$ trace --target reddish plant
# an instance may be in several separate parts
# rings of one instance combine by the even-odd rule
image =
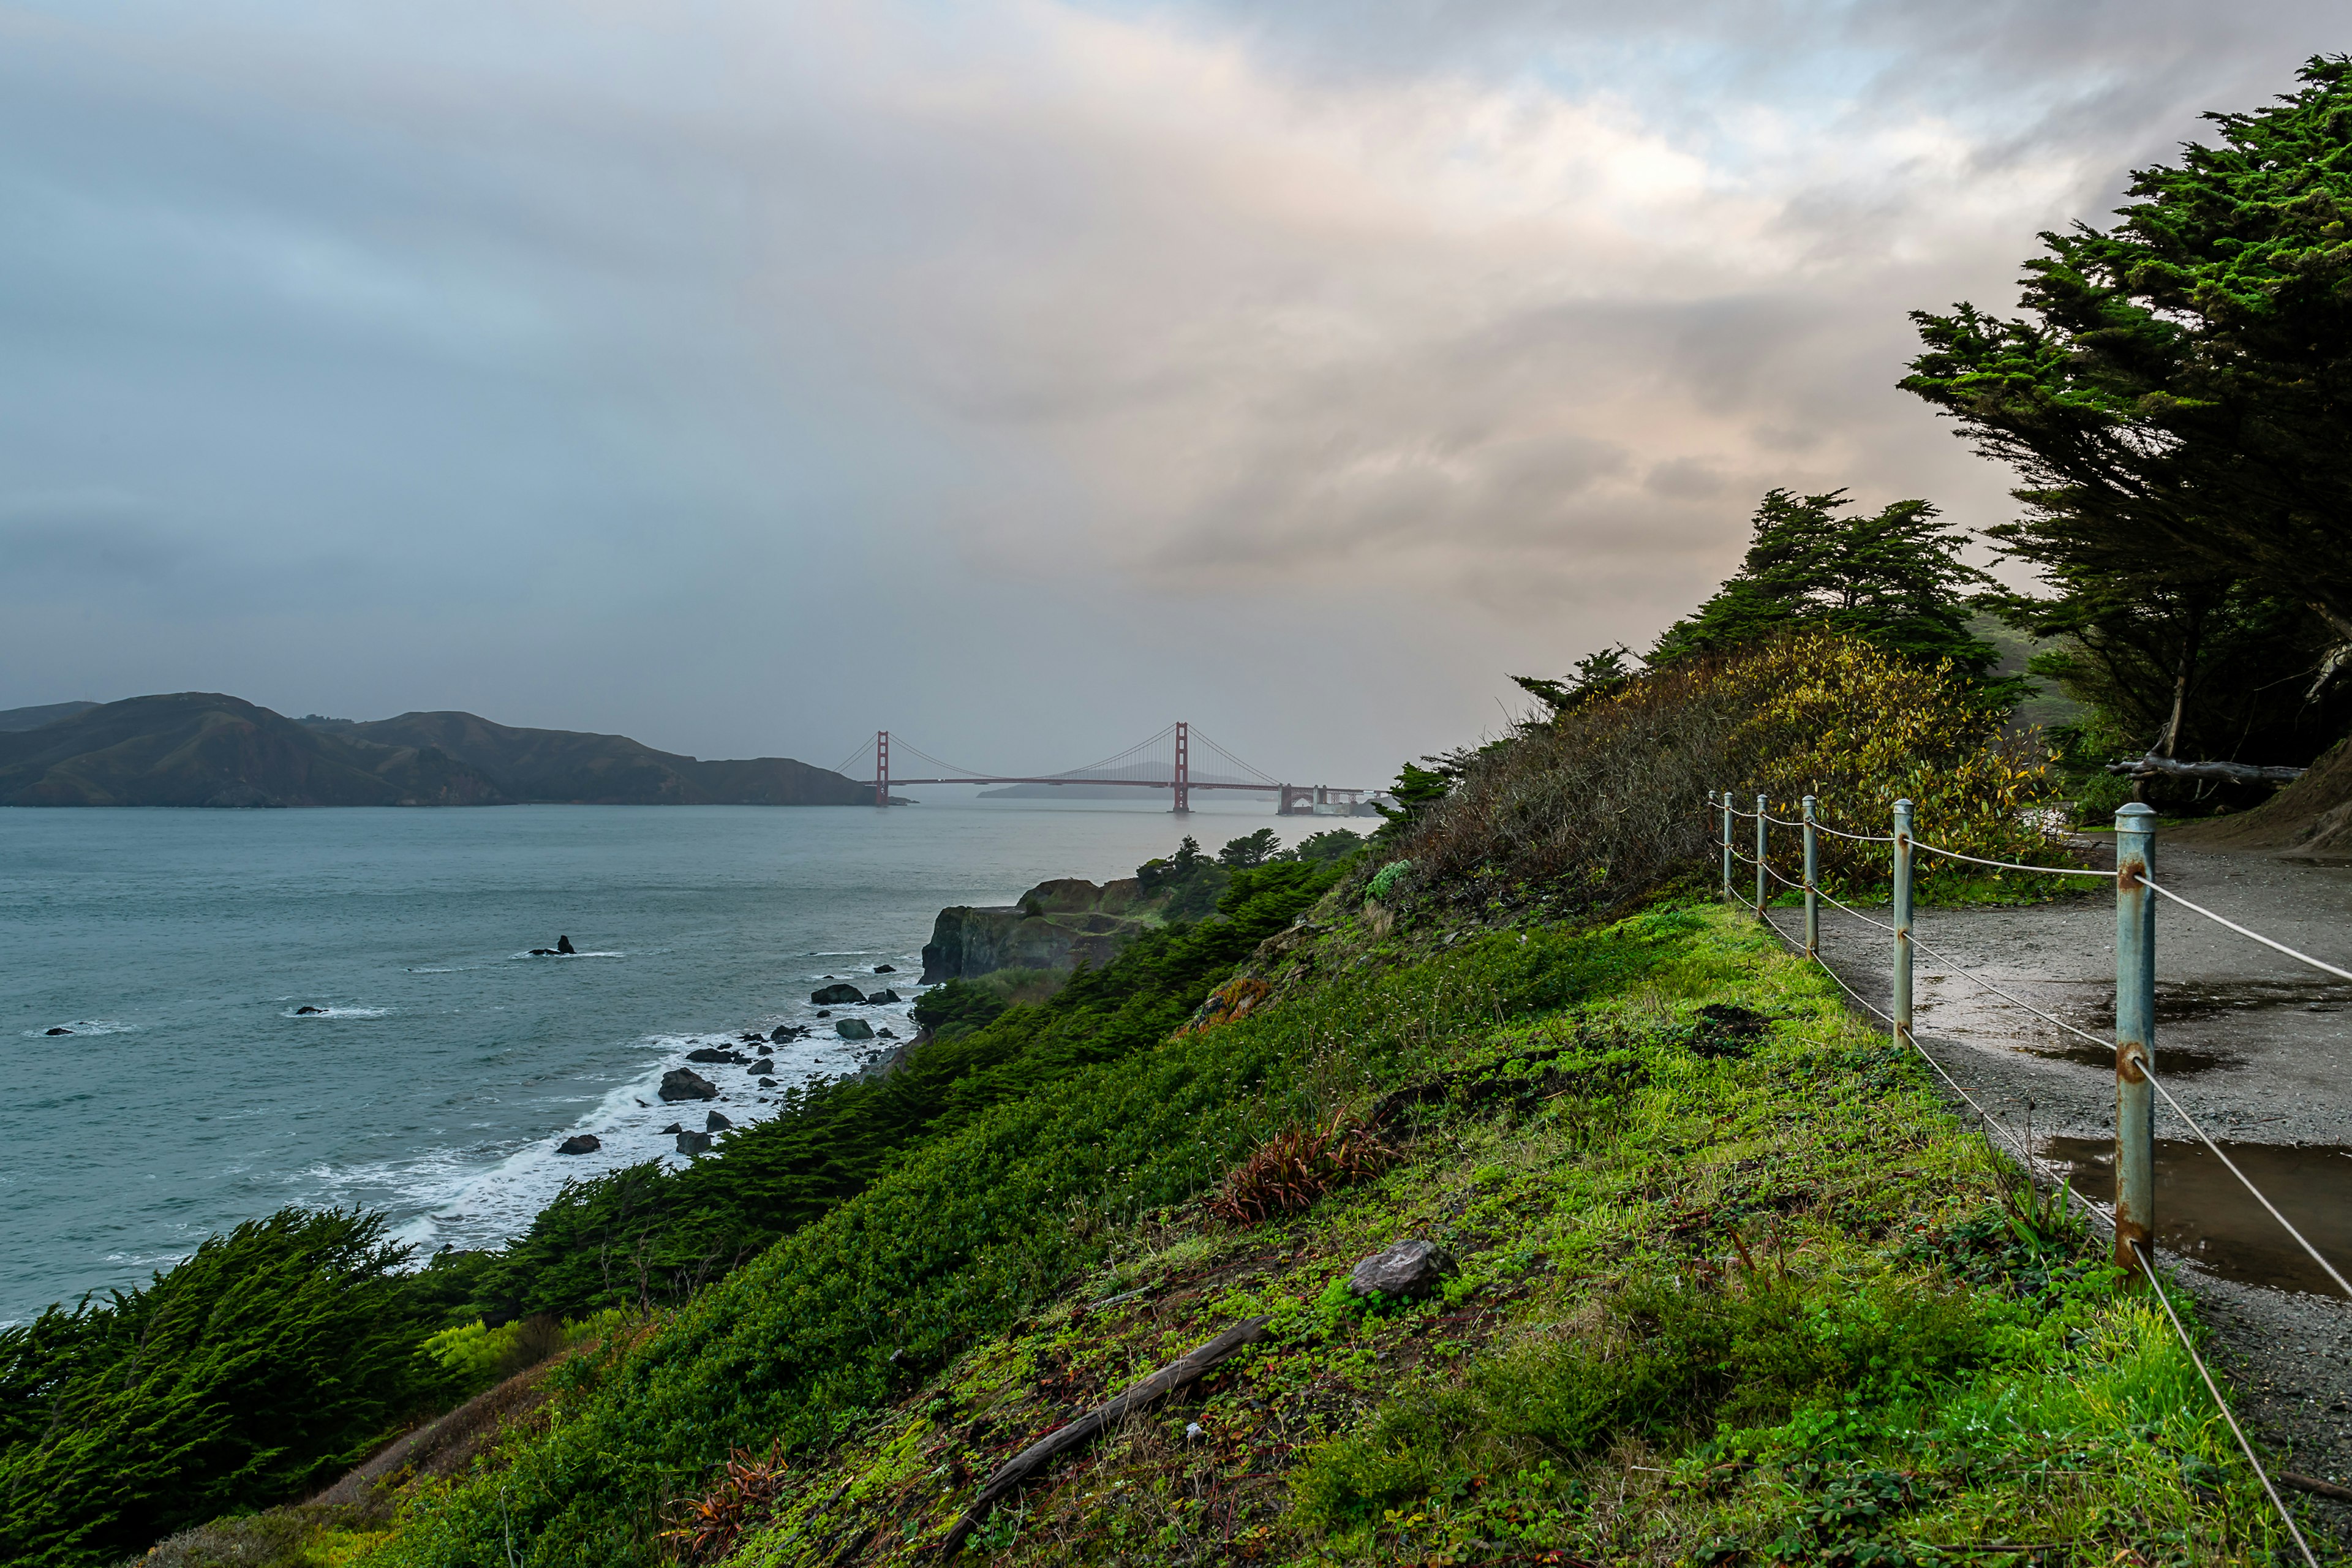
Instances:
[[[785,1487],[789,1468],[779,1441],[763,1459],[749,1449],[736,1449],[725,1466],[718,1485],[701,1498],[681,1500],[673,1510],[674,1527],[662,1532],[662,1539],[669,1543],[674,1560],[688,1564],[715,1564],[732,1552],[746,1527],[764,1518]]]
[[[1213,1215],[1230,1223],[1245,1226],[1304,1210],[1331,1188],[1375,1173],[1394,1162],[1398,1155],[1367,1128],[1336,1117],[1328,1127],[1293,1124],[1263,1144],[1230,1173],[1208,1205]]]

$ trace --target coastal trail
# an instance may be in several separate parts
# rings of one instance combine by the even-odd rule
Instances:
[[[2307,968],[2182,909],[2158,903],[2155,1063],[2166,1084],[2242,1168],[2340,1268],[2352,1261],[2352,984]],[[2116,1092],[2112,1056],[2038,1019],[1951,971],[1965,967],[2030,1005],[2104,1039],[2113,1035],[2116,921],[2113,896],[2102,886],[2029,907],[1918,909],[1915,926],[1923,948],[1916,965],[1915,1015],[1917,1041],[2012,1133],[2030,1125],[2036,1150],[2095,1199],[2111,1197]],[[2352,1305],[2160,1100],[2157,1107],[2158,1245],[2163,1260],[2180,1268],[2231,1360],[2245,1411],[2299,1470],[2339,1483],[2352,1478]],[[2352,954],[2352,868],[2169,843],[2158,839],[2155,877],[2173,891],[2298,949],[2340,963]],[[1882,1009],[1891,1003],[1890,942],[1884,932],[1824,904],[1821,957],[1861,998]],[[1802,943],[1802,910],[1774,907],[1769,918],[1791,942]],[[2100,837],[2095,863],[2113,867],[2113,843]]]

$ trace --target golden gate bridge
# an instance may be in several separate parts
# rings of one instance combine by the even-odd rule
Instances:
[[[1352,811],[1370,791],[1352,786],[1305,785],[1280,781],[1239,759],[1183,721],[1176,721],[1141,742],[1092,764],[1053,774],[1008,775],[989,773],[940,760],[887,731],[877,731],[874,739],[851,753],[835,771],[874,788],[876,806],[887,806],[891,789],[900,785],[961,784],[1113,785],[1171,791],[1174,814],[1189,814],[1191,795],[1196,791],[1245,792],[1275,796],[1278,815],[1331,814],[1334,807]],[[933,771],[929,776],[909,776],[894,772],[894,752]]]

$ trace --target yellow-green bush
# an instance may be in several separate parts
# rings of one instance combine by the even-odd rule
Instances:
[[[2054,861],[2061,857],[2030,808],[2053,789],[2048,753],[2034,736],[2005,734],[2002,714],[1982,705],[1969,683],[1948,666],[1922,666],[1855,640],[1823,634],[1785,639],[1720,659],[1658,670],[1476,755],[1451,794],[1423,815],[1404,839],[1417,885],[1465,901],[1538,889],[1558,900],[1601,909],[1623,903],[1709,863],[1717,851],[1721,819],[1711,801],[1729,788],[1745,807],[1765,793],[1774,815],[1794,821],[1803,795],[1815,794],[1822,821],[1852,833],[1885,833],[1893,802],[1910,797],[1921,837],[1984,858]],[[1852,890],[1884,884],[1886,850],[1822,836],[1824,881]],[[1793,879],[1799,863],[1796,834],[1774,830],[1775,867]],[[1950,862],[1922,860],[1919,874],[1929,883],[1949,875]],[[1738,824],[1741,852],[1752,849],[1752,826]]]

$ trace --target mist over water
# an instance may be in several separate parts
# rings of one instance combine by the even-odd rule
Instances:
[[[1183,821],[1138,804],[929,804],[907,809],[534,806],[470,810],[0,810],[0,1060],[14,1091],[0,1100],[0,1322],[91,1290],[132,1286],[217,1231],[292,1203],[378,1207],[423,1247],[488,1246],[521,1229],[564,1179],[675,1152],[663,1125],[702,1126],[706,1104],[663,1105],[652,1089],[689,1049],[814,1016],[808,994],[829,974],[912,998],[933,914],[947,904],[1003,904],[1047,876],[1121,877],[1192,831],[1208,847],[1272,823],[1288,842],[1331,823],[1276,821],[1264,805],[1210,808]],[[828,1037],[771,1048],[780,1084],[856,1068],[873,1052]],[[742,1068],[700,1067],[726,1093],[714,1106],[740,1123],[772,1111]],[[599,1154],[559,1157],[553,1146],[574,1131],[598,1134]],[[856,1011],[906,1038],[904,1005]],[[572,958],[530,957],[562,933],[581,950]]]

